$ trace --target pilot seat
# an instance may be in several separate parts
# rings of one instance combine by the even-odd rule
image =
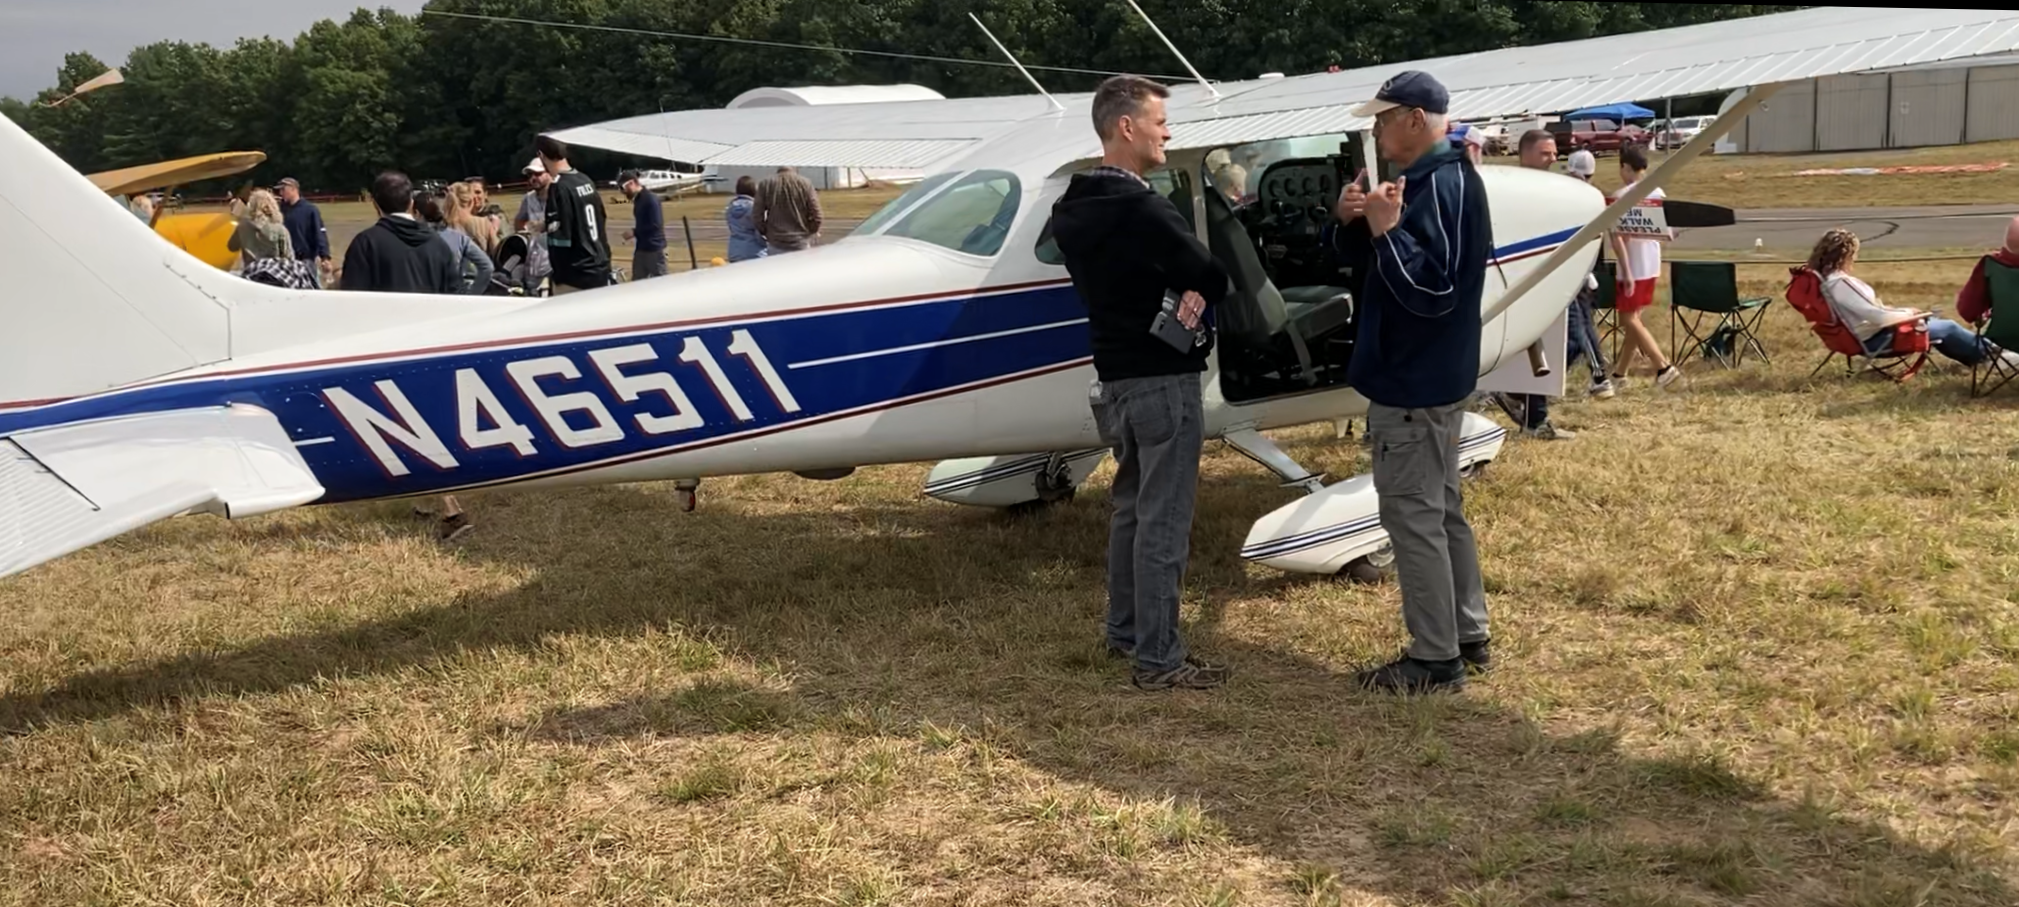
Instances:
[[[1269,368],[1257,368],[1258,372],[1277,372],[1284,381],[1310,387],[1318,385],[1323,359],[1314,360],[1310,347],[1352,324],[1353,302],[1349,289],[1333,286],[1276,287],[1265,269],[1255,241],[1220,192],[1204,192],[1210,250],[1229,272],[1234,288],[1234,305],[1222,305],[1216,322],[1220,334],[1257,356],[1270,360]],[[1294,370],[1284,357],[1294,355]]]

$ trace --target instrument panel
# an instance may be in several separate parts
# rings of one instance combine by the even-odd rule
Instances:
[[[1284,162],[1268,169],[1259,188],[1257,199],[1264,213],[1288,225],[1302,218],[1321,223],[1330,217],[1343,183],[1338,162],[1327,160]]]

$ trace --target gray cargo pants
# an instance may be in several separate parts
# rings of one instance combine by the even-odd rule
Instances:
[[[1103,442],[1113,448],[1118,464],[1112,487],[1113,508],[1107,566],[1109,606],[1105,625],[1108,644],[1125,651],[1133,647],[1138,668],[1157,673],[1183,666],[1189,653],[1178,628],[1183,573],[1187,565],[1203,433],[1201,382],[1199,374],[1095,382],[1089,398]]]
[[[1391,540],[1402,597],[1403,618],[1413,640],[1407,654],[1422,661],[1447,661],[1459,658],[1459,645],[1488,639],[1488,618],[1474,535],[1463,514],[1458,465],[1458,450],[1465,403],[1425,409],[1399,409],[1371,403],[1366,419],[1373,453],[1373,482],[1378,495],[1380,521]]]

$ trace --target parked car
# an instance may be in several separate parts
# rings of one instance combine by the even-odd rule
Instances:
[[[1702,132],[1716,118],[1707,116],[1680,117],[1666,124],[1659,125],[1655,131],[1653,145],[1657,150],[1667,150],[1681,147]]]
[[[1619,151],[1625,145],[1648,145],[1651,137],[1645,130],[1630,124],[1622,125],[1612,120],[1600,119],[1563,121],[1550,127],[1556,134],[1559,154],[1566,154],[1579,150],[1589,150],[1595,154]]]

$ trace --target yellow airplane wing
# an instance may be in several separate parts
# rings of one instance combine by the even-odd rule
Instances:
[[[87,177],[99,188],[110,195],[119,196],[242,173],[265,161],[266,156],[262,151],[222,152],[91,174]]]

